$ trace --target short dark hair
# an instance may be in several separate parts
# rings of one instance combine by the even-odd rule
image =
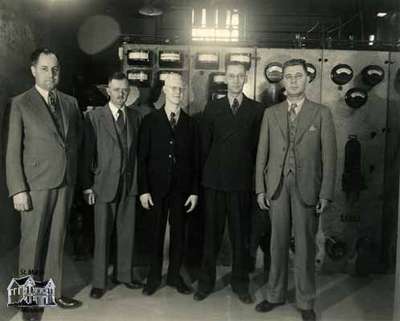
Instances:
[[[126,75],[124,75],[126,74],[120,71],[116,71],[118,72],[113,72],[108,78],[108,84],[114,80],[127,80],[128,82],[128,79]]]
[[[225,72],[228,68],[228,66],[242,66],[244,69],[246,73],[248,69],[246,65],[243,63],[239,61],[227,61],[225,65]]]
[[[59,59],[56,53],[52,50],[48,48],[42,47],[33,51],[31,55],[31,66],[32,66],[36,65],[38,61],[41,54],[48,55],[54,55],[57,59],[57,60],[59,64]]]
[[[306,74],[308,74],[307,69],[307,65],[305,60],[304,59],[294,58],[295,59],[291,59],[285,62],[283,65],[282,71],[284,72],[284,71],[287,67],[294,66],[298,66],[298,65],[302,66]]]

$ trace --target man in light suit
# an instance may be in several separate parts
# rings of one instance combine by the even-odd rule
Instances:
[[[19,266],[20,274],[32,274],[39,279],[53,279],[56,286],[56,301],[61,308],[74,308],[80,305],[79,301],[62,296],[62,262],[66,227],[73,197],[77,171],[78,148],[81,142],[81,116],[76,99],[56,89],[59,80],[60,66],[56,54],[48,49],[38,49],[31,55],[31,71],[35,81],[35,86],[12,100],[6,159],[6,175],[9,194],[13,201],[15,210],[21,212],[21,232]]]
[[[268,298],[256,306],[258,312],[268,312],[277,306],[285,303],[286,298],[288,274],[288,251],[292,225],[296,244],[295,261],[295,277],[296,301],[304,321],[312,321],[316,319],[313,307],[316,289],[315,282],[315,237],[318,221],[317,216],[325,211],[334,195],[336,164],[336,142],[335,129],[330,110],[326,107],[308,100],[304,94],[308,80],[305,61],[301,59],[294,59],[286,62],[283,67],[283,83],[286,90],[287,100],[265,110],[261,127],[256,164],[256,185],[257,201],[261,209],[269,209],[271,222],[271,264],[268,282]]]
[[[213,291],[216,279],[216,261],[224,233],[225,225],[227,220],[230,241],[232,246],[232,265],[231,286],[241,302],[248,304],[252,303],[252,299],[249,293],[249,252],[252,198],[254,189],[254,169],[259,131],[263,110],[261,104],[246,97],[243,93],[243,87],[247,80],[247,70],[243,64],[232,62],[226,66],[227,96],[208,103],[204,110],[201,131],[203,172],[202,183],[205,189],[205,217],[204,250],[197,292],[193,295],[195,300],[199,301],[204,299]]]
[[[135,209],[137,190],[137,164],[136,159],[138,132],[141,117],[138,112],[125,106],[129,91],[129,83],[124,73],[118,72],[109,77],[107,92],[110,98],[109,103],[102,108],[98,108],[86,114],[84,161],[82,179],[85,198],[89,205],[94,205],[95,225],[95,239],[92,288],[90,296],[96,299],[102,298],[107,289],[107,273],[109,264],[111,237],[115,226],[116,229],[116,263],[114,267],[114,273],[117,283],[122,283],[130,289],[137,289],[143,286],[139,283],[133,280],[133,260],[135,221]]]

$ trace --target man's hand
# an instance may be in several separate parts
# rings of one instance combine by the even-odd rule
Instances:
[[[32,203],[31,198],[29,192],[21,192],[14,195],[13,196],[13,201],[14,209],[21,212],[28,211],[32,209]]]
[[[94,205],[96,201],[96,196],[93,190],[92,189],[88,189],[83,191],[83,195],[85,202],[89,205]]]
[[[198,196],[196,195],[190,195],[186,201],[184,205],[185,207],[189,205],[190,205],[189,209],[185,212],[189,213],[194,210],[195,206],[196,207],[198,200]]]
[[[149,210],[151,206],[154,206],[154,204],[150,193],[146,193],[141,195],[140,196],[140,200],[142,207],[146,209],[147,210]]]
[[[326,211],[326,210],[329,206],[329,200],[324,199],[320,199],[317,205],[316,206],[316,212],[317,214],[321,214]]]
[[[257,194],[257,202],[260,209],[265,210],[269,210],[270,206],[270,202],[266,197],[266,193],[261,193]]]

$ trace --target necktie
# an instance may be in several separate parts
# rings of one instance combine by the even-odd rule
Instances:
[[[172,129],[174,130],[176,126],[176,114],[172,112],[171,111],[170,118],[170,124]]]
[[[119,109],[117,114],[118,116],[116,121],[117,127],[118,132],[121,133],[124,129],[125,125],[123,111],[120,109]]]
[[[50,91],[48,97],[48,101],[49,109],[58,130],[62,137],[64,134],[64,130],[63,126],[62,115],[60,109],[58,105],[57,97],[54,91]]]
[[[237,99],[235,98],[234,98],[231,108],[232,109],[232,113],[235,115],[238,111],[239,107],[239,103]]]
[[[289,112],[289,118],[292,123],[296,118],[297,114],[296,113],[297,104],[291,104],[289,108],[288,114]]]

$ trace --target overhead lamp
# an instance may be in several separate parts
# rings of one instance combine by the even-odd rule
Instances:
[[[380,18],[382,18],[386,16],[387,16],[387,12],[378,12],[376,16]]]
[[[154,5],[154,1],[150,0],[146,1],[145,1],[144,5],[139,9],[139,12],[141,15],[153,17],[155,16],[159,16],[163,14],[163,11],[159,8]]]

